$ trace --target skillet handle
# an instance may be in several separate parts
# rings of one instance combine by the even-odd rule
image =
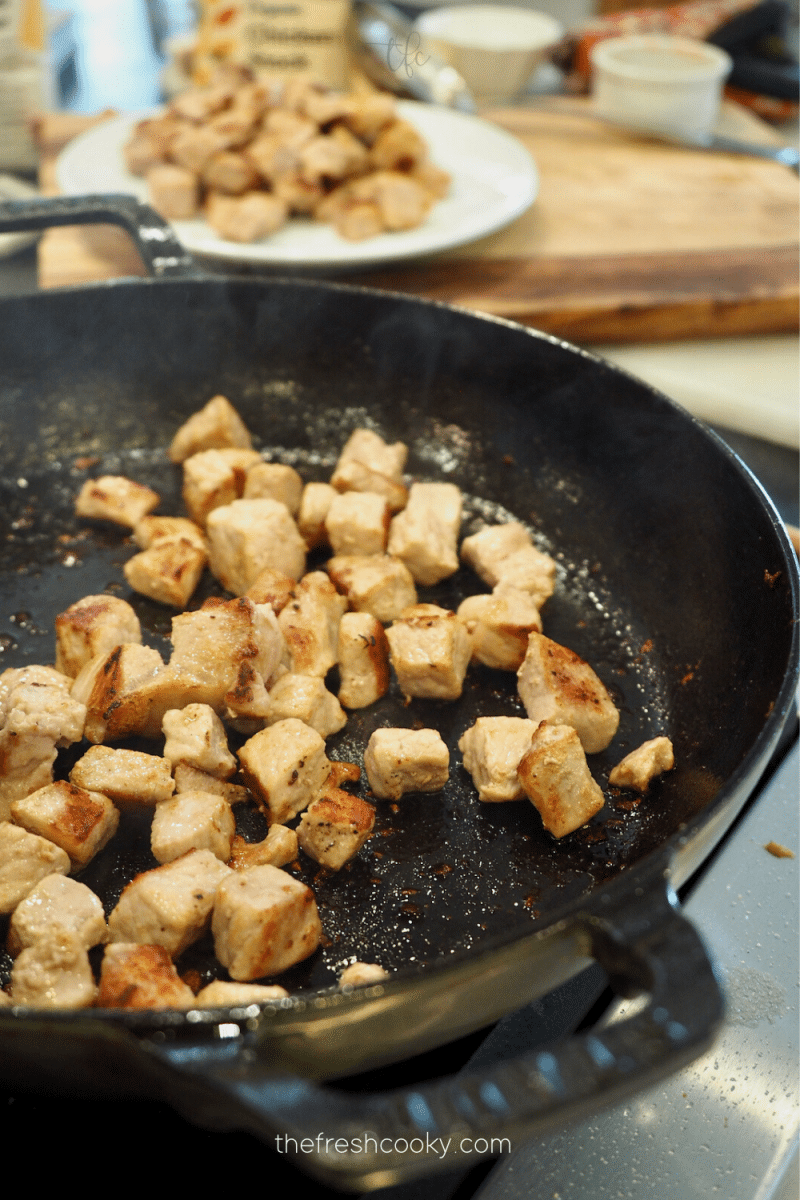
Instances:
[[[223,1043],[209,1056],[187,1046],[148,1046],[157,1057],[215,1091],[230,1117],[232,1101],[238,1110],[234,1120],[318,1178],[337,1187],[368,1190],[505,1153],[523,1141],[565,1121],[583,1118],[648,1086],[689,1063],[709,1046],[723,1015],[723,1000],[714,970],[698,934],[680,912],[662,866],[633,890],[618,889],[617,897],[603,896],[598,907],[580,919],[594,955],[621,996],[646,995],[645,1005],[618,1023],[584,1032],[517,1059],[479,1071],[378,1095],[353,1094],[269,1072],[268,1043],[261,1052]]]
[[[169,225],[155,210],[129,195],[119,194],[76,196],[40,197],[16,201],[0,201],[0,233],[37,230],[57,226],[87,224],[112,223],[124,228],[134,240],[149,274],[157,278],[184,277],[200,277],[206,275],[180,243]]]

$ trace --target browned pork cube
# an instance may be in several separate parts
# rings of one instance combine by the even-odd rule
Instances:
[[[270,827],[267,837],[259,843],[248,843],[238,835],[234,836],[230,858],[227,863],[232,870],[245,870],[254,866],[269,865],[281,867],[294,861],[298,854],[298,841],[296,832],[284,825],[276,824]]]
[[[70,773],[70,780],[76,787],[100,793],[124,807],[149,807],[172,796],[175,787],[170,772],[170,764],[166,759],[139,751],[97,745],[91,747],[76,763]]]
[[[336,208],[329,217],[340,237],[350,241],[359,241],[376,236],[384,231],[384,226],[381,212],[377,204],[371,201],[355,201]]]
[[[125,600],[106,594],[86,596],[55,617],[56,641],[56,669],[73,678],[98,654],[107,654],[121,643],[141,643],[141,627],[136,613]]]
[[[198,175],[214,155],[227,147],[225,137],[208,126],[199,127],[187,125],[173,136],[170,146],[170,158],[177,166]]]
[[[337,493],[330,484],[313,482],[306,485],[303,491],[298,516],[298,527],[309,549],[313,549],[317,546],[327,544],[327,532],[325,521],[332,502]]]
[[[586,823],[604,804],[603,792],[591,776],[578,734],[571,726],[542,723],[534,733],[530,750],[521,759],[518,772],[522,787],[541,815],[544,826],[557,838],[565,836]]]
[[[370,163],[376,168],[398,171],[408,171],[426,160],[428,152],[425,141],[413,126],[405,120],[397,119],[381,131],[373,143],[370,153]]]
[[[206,218],[214,230],[224,239],[239,243],[252,243],[263,239],[275,232],[284,224],[288,216],[288,208],[285,202],[273,194],[259,191],[249,191],[238,197],[229,197],[214,193],[210,195],[206,203]]]
[[[62,874],[51,874],[42,879],[15,908],[9,925],[8,950],[13,955],[28,946],[46,939],[52,934],[66,933],[75,937],[84,948],[88,949],[107,940],[107,927],[102,905],[98,897],[84,884]]]
[[[146,175],[150,204],[167,220],[191,219],[198,213],[200,193],[196,174],[183,166],[164,163],[150,168]]]
[[[255,580],[247,590],[246,595],[256,604],[269,604],[277,616],[285,606],[294,596],[296,581],[284,573],[273,568],[266,567],[260,572]]]
[[[534,631],[541,632],[542,625],[538,610],[527,593],[509,588],[501,592],[468,597],[459,607],[457,615],[465,625],[470,636],[473,660],[495,669],[518,671],[527,651],[529,635]]]
[[[378,799],[396,800],[406,793],[440,791],[449,779],[449,752],[439,733],[430,729],[414,730],[391,728],[375,730],[370,738],[364,757],[364,764],[371,790]]]
[[[123,571],[126,579],[134,591],[174,608],[184,609],[198,585],[208,558],[207,553],[188,540],[181,538],[173,541],[162,541],[135,555],[123,565]]]
[[[333,870],[340,870],[345,863],[355,856],[372,834],[375,822],[375,811],[373,807],[359,798],[339,789],[331,788],[302,814],[297,833],[300,848],[315,861]]]
[[[462,736],[458,743],[466,770],[470,772],[481,802],[502,802],[520,799],[525,795],[518,776],[519,763],[529,748],[536,727],[532,721],[522,718],[498,716],[479,718]]]
[[[383,554],[386,548],[390,518],[389,504],[383,496],[373,492],[349,491],[334,497],[326,518],[326,526],[329,540],[335,555],[370,555]]]
[[[108,520],[116,524],[132,528],[159,503],[160,497],[152,489],[121,476],[105,476],[85,482],[76,501],[76,515],[83,517]]]
[[[452,700],[460,698],[470,658],[471,648],[467,630],[453,612],[428,604],[418,604],[405,610],[400,618],[385,632],[389,643],[391,660],[402,692],[405,696]]]
[[[196,453],[183,461],[183,483],[182,492],[184,503],[194,522],[204,527],[210,513],[215,509],[227,505],[241,497],[246,475],[245,469],[230,461],[221,450],[211,449]]]
[[[369,613],[383,623],[388,623],[400,617],[403,610],[417,603],[417,593],[412,575],[401,560],[387,555],[355,556],[335,556],[326,563],[326,568],[337,589],[346,596],[350,606],[354,611]]]
[[[258,462],[248,471],[245,483],[244,498],[268,498],[284,503],[292,516],[296,517],[299,510],[303,489],[303,483],[299,474],[290,466],[277,463]]]
[[[648,790],[651,780],[666,771],[672,770],[674,766],[674,754],[671,740],[667,737],[663,736],[647,741],[623,758],[611,772],[609,776],[609,782],[612,786],[636,790],[643,794]]]
[[[178,463],[203,450],[230,447],[252,449],[250,434],[238,414],[226,397],[217,394],[202,409],[195,413],[177,430],[169,449],[169,458]]]
[[[326,738],[342,729],[346,723],[347,717],[335,696],[327,690],[322,678],[318,676],[299,675],[289,672],[281,677],[270,690],[267,723],[271,725],[288,718],[299,719]]]
[[[291,671],[296,674],[325,676],[336,661],[339,622],[347,607],[347,600],[338,594],[328,577],[322,572],[312,572],[302,578],[295,591],[295,596],[283,609],[278,619],[289,653]]]
[[[228,748],[227,737],[221,720],[208,704],[189,704],[185,708],[169,710],[165,713],[162,724],[165,737],[164,756],[172,764],[185,763],[220,779],[229,779],[235,772],[238,766],[235,758]]]
[[[0,914],[12,912],[20,901],[44,878],[54,873],[65,875],[70,871],[70,860],[66,852],[52,842],[8,822],[1,822],[0,827]]]
[[[534,547],[530,535],[518,521],[500,525],[486,527],[463,541],[461,548],[461,556],[485,582],[499,593],[508,587],[527,592],[538,609],[553,592],[556,565],[554,560]]]
[[[356,961],[347,966],[340,974],[338,979],[339,987],[343,989],[365,986],[389,978],[389,973],[377,964]]]
[[[267,498],[253,499],[239,499],[217,508],[209,515],[207,529],[211,547],[210,568],[226,589],[242,597],[265,568],[270,567],[298,580],[305,568],[306,546],[286,506],[278,501]]]
[[[351,612],[343,615],[339,628],[337,656],[340,676],[339,702],[347,708],[361,708],[369,706],[385,694],[389,687],[390,678],[389,665],[389,644],[381,622],[368,613]]]
[[[383,227],[391,232],[415,228],[423,223],[434,202],[433,195],[412,177],[397,171],[379,171],[356,182],[351,189],[351,196],[355,201],[374,203],[378,209]]]
[[[544,721],[571,726],[577,731],[584,749],[588,754],[605,750],[615,735],[619,722],[619,713],[602,682],[591,667],[575,653],[537,632],[529,635],[529,644],[525,659],[518,673],[518,690],[529,718],[537,724]]]
[[[278,985],[261,985],[249,983],[237,983],[221,980],[214,980],[199,992],[195,998],[194,1005],[199,1008],[218,1008],[245,1007],[288,998],[290,992]]]
[[[455,485],[446,483],[414,483],[411,488],[407,507],[392,520],[387,551],[404,562],[417,583],[425,586],[432,585],[453,574],[458,568],[457,540],[460,528],[462,505],[461,492]]]
[[[239,753],[243,778],[271,824],[283,823],[293,818],[321,794],[330,773],[330,764],[325,753],[325,742],[321,735],[296,718],[287,718],[258,732],[243,745]]]
[[[209,188],[227,195],[239,195],[255,187],[258,182],[258,173],[250,160],[243,153],[226,150],[213,155],[204,168],[202,174],[203,183]]]
[[[214,907],[212,926],[217,957],[235,981],[249,981],[276,974],[305,959],[316,950],[323,932],[314,896],[309,888],[277,868],[266,865],[235,873],[220,885]]]
[[[53,842],[68,854],[74,871],[80,870],[104,847],[116,832],[119,822],[119,814],[109,797],[95,791],[90,792],[65,781],[57,781],[11,804],[11,818],[18,825]]]
[[[101,1008],[156,1009],[185,1009],[194,1006],[193,991],[180,979],[167,951],[159,945],[128,943],[116,943],[106,947],[101,968],[100,984],[96,1004]]]
[[[97,989],[87,951],[75,936],[63,931],[53,931],[45,938],[22,950],[16,960],[11,975],[11,996],[13,1004],[42,1009],[83,1009],[94,1005]]]
[[[387,499],[393,513],[401,509],[406,505],[407,493],[402,480],[402,473],[407,459],[408,449],[404,443],[387,444],[379,434],[367,429],[356,429],[349,438],[341,452],[330,482],[337,491],[375,492]]]
[[[208,553],[208,543],[200,526],[187,518],[149,515],[138,522],[134,529],[134,540],[140,549],[144,550],[164,542],[187,541],[203,552]],[[128,638],[120,640],[132,641],[136,639]]]
[[[172,862],[192,850],[208,850],[223,863],[228,861],[235,832],[235,821],[231,807],[223,797],[203,791],[184,791],[156,805],[151,830],[151,849],[156,860],[162,864]]]
[[[87,710],[82,700],[69,694],[73,681],[66,675],[49,667],[33,665],[22,668],[10,668],[0,673],[0,821],[8,820],[10,802],[27,795],[50,782],[58,747],[66,747],[81,739],[84,733]]]

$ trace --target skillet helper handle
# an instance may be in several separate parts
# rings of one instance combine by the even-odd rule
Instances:
[[[495,1157],[567,1120],[580,1119],[651,1085],[684,1066],[709,1047],[723,1015],[723,1001],[712,964],[695,929],[680,913],[662,865],[650,881],[617,899],[608,896],[580,921],[595,957],[604,968],[615,990],[623,996],[647,995],[630,1016],[486,1069],[378,1095],[348,1093],[299,1079],[271,1075],[266,1055],[222,1045],[210,1059],[179,1047],[153,1046],[153,1052],[179,1070],[202,1078],[228,1106],[234,1101],[245,1126],[279,1152],[294,1157],[304,1170],[337,1187],[370,1190],[436,1171],[466,1167],[478,1159]]]
[[[14,201],[0,201],[0,232],[29,231],[67,225],[113,223],[125,229],[133,239],[150,275],[157,278],[184,277],[199,277],[205,274],[180,243],[169,225],[153,208],[126,194],[101,194],[73,197],[45,197]]]

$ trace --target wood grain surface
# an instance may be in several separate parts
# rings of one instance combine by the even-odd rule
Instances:
[[[581,344],[633,342],[794,331],[798,328],[798,178],[788,168],[759,158],[682,149],[605,126],[593,118],[586,99],[544,98],[536,108],[507,109],[484,114],[520,139],[531,151],[540,174],[540,193],[531,209],[506,229],[465,247],[420,261],[344,276],[351,281],[427,297],[518,320]],[[53,230],[43,237],[40,250],[40,281],[44,288],[143,272],[128,236],[110,226]],[[40,125],[43,186],[53,191],[53,165],[59,149],[77,130],[75,117],[47,117]],[[727,102],[719,130],[754,142],[777,141],[773,131],[745,110]]]

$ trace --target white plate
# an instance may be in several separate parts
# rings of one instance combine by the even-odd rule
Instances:
[[[425,223],[414,230],[386,233],[357,243],[344,240],[327,224],[296,217],[269,239],[245,245],[222,240],[202,219],[174,221],[173,226],[181,242],[191,253],[254,265],[354,268],[418,257],[468,243],[506,226],[529,207],[538,193],[538,176],[534,162],[522,144],[506,132],[478,118],[445,109],[404,100],[397,105],[400,116],[411,122],[428,142],[432,162],[452,174],[450,194],[435,205]],[[127,193],[147,201],[146,181],[128,173],[121,151],[140,115],[126,115],[104,122],[72,141],[60,155],[55,169],[62,194]]]

